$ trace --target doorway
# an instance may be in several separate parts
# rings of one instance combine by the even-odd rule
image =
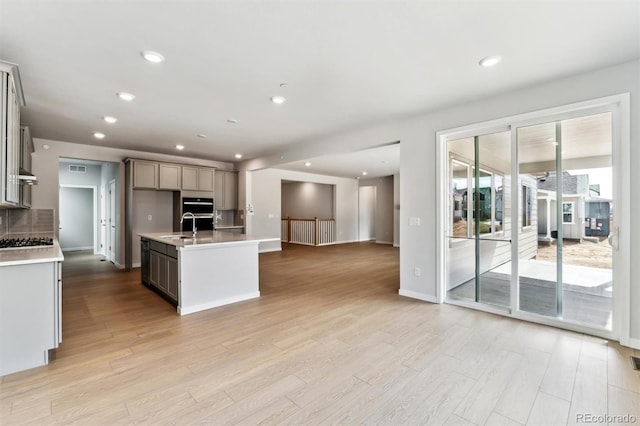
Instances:
[[[97,226],[98,222],[97,213],[97,188],[92,186],[72,185],[60,185],[59,194],[59,237],[62,250],[66,252],[71,251],[83,251],[90,250],[95,254],[99,253],[98,240],[97,236],[98,230]]]
[[[620,338],[626,334],[620,326],[628,316],[628,308],[620,301],[628,300],[628,250],[621,250],[620,229],[628,229],[629,199],[622,196],[629,187],[623,178],[628,171],[623,160],[628,158],[628,142],[621,138],[620,126],[624,97],[613,97],[539,113],[505,119],[479,127],[440,133],[442,169],[439,174],[442,208],[439,221],[442,228],[440,275],[443,283],[438,300],[608,337]]]

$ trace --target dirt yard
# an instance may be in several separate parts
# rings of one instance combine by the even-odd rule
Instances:
[[[580,241],[570,240],[565,240],[563,246],[562,254],[564,263],[566,264],[586,266],[604,269],[612,269],[612,249],[606,237],[597,237],[598,242],[587,240]],[[557,254],[557,248],[554,241],[551,245],[539,244],[536,260],[555,262]]]

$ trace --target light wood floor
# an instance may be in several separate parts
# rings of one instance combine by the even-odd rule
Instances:
[[[174,308],[139,283],[139,269],[131,273],[115,271],[110,264],[89,258],[90,267],[70,260],[64,264],[64,339],[51,365],[3,377],[0,387],[0,424],[242,424],[381,424],[546,425],[579,423],[576,414],[634,415],[640,423],[640,373],[632,371],[629,357],[634,351],[595,338],[448,305],[436,305],[398,296],[399,277],[398,250],[388,246],[369,243],[321,247],[285,246],[284,251],[260,255],[261,298],[182,317],[177,315]]]

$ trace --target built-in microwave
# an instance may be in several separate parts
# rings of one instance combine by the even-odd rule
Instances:
[[[213,215],[215,209],[214,198],[204,198],[184,197],[182,200],[182,207],[181,214],[189,212],[194,214],[196,217],[196,227],[198,231],[203,230],[213,230],[213,223],[214,219]],[[181,228],[181,232],[191,232],[193,225],[193,219],[186,219],[182,221]],[[197,217],[201,215],[207,217]]]

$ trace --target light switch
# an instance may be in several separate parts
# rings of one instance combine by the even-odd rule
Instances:
[[[274,215],[275,214],[272,213],[268,214],[268,218],[271,219],[275,218],[274,217]]]
[[[152,216],[150,213],[147,217],[148,221],[152,221]]]
[[[409,226],[421,226],[421,221],[419,217],[410,217],[409,220]]]

